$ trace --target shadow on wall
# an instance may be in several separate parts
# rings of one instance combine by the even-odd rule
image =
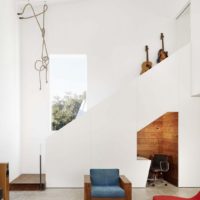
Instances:
[[[169,156],[169,160],[170,168],[168,172],[165,175],[164,179],[173,184],[177,186],[178,186],[178,112],[168,112],[138,132],[137,137],[137,155],[143,157],[148,158],[148,159],[152,158],[154,154],[164,154],[168,156]]]

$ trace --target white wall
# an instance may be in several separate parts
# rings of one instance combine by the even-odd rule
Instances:
[[[190,16],[191,10],[189,5],[186,10],[176,19],[176,49],[178,49],[182,47],[191,42],[191,14]]]
[[[183,98],[180,99],[181,104],[180,105],[181,110],[179,113],[179,132],[183,133],[179,136],[179,187],[188,187],[186,186],[194,187],[199,186],[199,173],[191,173],[189,177],[185,172],[191,170],[191,164],[192,166],[192,171],[197,171],[200,165],[199,160],[195,158],[196,156],[196,152],[199,152],[199,148],[196,142],[199,138],[199,125],[198,121],[199,115],[199,98],[192,98],[191,95],[196,89],[196,93],[199,87],[199,80],[197,72],[199,67],[195,64],[196,60],[193,60],[196,58],[198,51],[196,51],[196,38],[198,33],[198,29],[195,23],[198,21],[198,17],[194,15],[194,8],[197,12],[199,9],[196,4],[199,1],[191,1],[191,4],[185,12],[176,20],[177,38],[177,47],[181,47],[189,41],[191,41],[192,45],[191,52],[188,51],[187,54],[191,54],[191,60],[187,60],[187,63],[180,58],[179,62],[184,62],[181,68],[180,73],[181,84],[182,82],[180,93]],[[186,80],[184,74],[188,74]],[[191,66],[191,70],[189,67],[186,68],[187,65]],[[192,106],[190,105],[193,101]],[[187,161],[184,159],[187,158]],[[192,76],[190,77],[190,73]]]
[[[85,1],[72,1],[68,3],[53,4],[49,6],[49,10],[47,14],[47,43],[50,54],[87,54],[88,58],[88,107],[91,108],[110,95],[127,83],[134,79],[139,73],[141,69],[141,64],[145,59],[144,46],[149,43],[150,49],[150,58],[154,63],[156,60],[157,52],[160,47],[160,32],[164,32],[166,37],[166,47],[170,55],[174,50],[175,30],[174,26],[175,24],[174,20],[166,18],[145,9],[140,5],[139,1],[125,0],[87,0]],[[22,171],[28,173],[38,173],[38,165],[39,145],[51,134],[50,130],[49,111],[49,90],[48,85],[43,85],[43,90],[38,92],[38,75],[35,71],[33,66],[34,60],[40,56],[40,44],[41,40],[39,31],[34,20],[29,20],[25,21],[21,21],[21,41],[22,69],[22,145]]]
[[[1,113],[0,118],[0,163],[5,162],[9,162],[10,166],[10,181],[14,178],[19,174],[20,168],[19,162],[20,160],[20,106],[19,95],[20,97],[19,76],[20,72],[19,65],[19,52],[18,47],[19,43],[18,24],[17,22],[15,0],[7,0],[5,1],[0,1],[0,28],[1,26],[0,35],[0,96],[1,94],[0,103],[0,109]]]
[[[198,155],[200,151],[200,147],[199,143],[200,139],[200,125],[199,121],[200,117],[200,97],[191,97],[191,52],[192,52],[190,48],[185,48],[183,52],[182,56],[177,57],[179,66],[179,77],[180,81],[179,90],[180,94],[179,121],[179,187],[200,187],[200,175],[199,171],[200,167],[200,160]],[[184,57],[185,59],[181,59]]]
[[[176,47],[177,49],[183,46],[189,42],[190,40],[192,44],[192,83],[191,88],[192,88],[191,92],[192,96],[200,96],[200,82],[199,75],[200,71],[199,62],[199,55],[200,37],[199,39],[200,29],[198,25],[198,24],[200,17],[200,2],[197,0],[190,0],[190,5],[186,11],[176,20]]]
[[[200,29],[198,25],[199,24],[200,14],[200,2],[197,0],[191,0],[191,32],[192,50],[192,95],[195,96],[200,96],[200,81],[199,76],[200,72],[199,61],[199,53],[200,39],[199,34],[200,36]]]
[[[86,1],[75,1],[71,3],[51,5],[48,15],[48,38],[50,53],[57,54],[78,54],[82,53],[87,54],[88,58],[88,108],[92,107],[118,89],[123,83],[127,83],[139,74],[141,64],[145,59],[144,45],[149,44],[150,48],[150,57],[154,63],[157,56],[157,52],[161,44],[159,38],[162,31],[166,33],[166,49],[168,49],[170,54],[174,51],[174,21],[154,14],[154,12],[148,12],[140,6],[139,1],[125,0],[126,1],[118,0],[90,0]]]

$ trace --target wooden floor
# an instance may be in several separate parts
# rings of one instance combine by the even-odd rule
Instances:
[[[42,174],[41,185],[40,182],[40,175],[38,174],[22,174],[10,183],[10,190],[13,191],[27,191],[40,190],[44,190],[46,186],[46,178],[45,174]]]

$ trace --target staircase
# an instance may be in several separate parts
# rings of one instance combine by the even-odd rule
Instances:
[[[181,141],[179,147],[179,186],[194,185],[195,174],[187,175],[187,172],[191,167],[188,162],[191,158],[191,154],[194,150],[192,147],[186,151],[186,147],[198,138],[197,134],[200,130],[200,126],[197,120],[193,120],[191,124],[188,119],[200,118],[200,110],[199,112],[200,98],[191,98],[190,87],[191,79],[190,75],[191,71],[191,55],[190,57],[191,47],[189,44],[141,76],[135,79],[125,87],[116,93],[88,111],[84,116],[75,120],[48,138],[47,142],[46,161],[47,187],[83,187],[83,175],[88,174],[90,168],[119,168],[122,174],[126,174],[133,183],[133,187],[145,187],[150,164],[150,160],[137,160],[137,132],[160,116],[167,112],[179,112],[179,140]],[[199,171],[200,165],[192,166],[191,171]],[[190,140],[184,140],[190,132]]]

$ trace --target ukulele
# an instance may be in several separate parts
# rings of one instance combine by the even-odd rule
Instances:
[[[148,51],[149,49],[147,45],[145,46],[146,56],[146,61],[142,63],[142,69],[140,74],[142,74],[152,68],[152,62],[149,61],[149,55]]]
[[[164,35],[162,32],[160,38],[162,41],[162,47],[158,52],[158,56],[157,63],[159,63],[163,60],[168,57],[168,52],[164,50]]]

